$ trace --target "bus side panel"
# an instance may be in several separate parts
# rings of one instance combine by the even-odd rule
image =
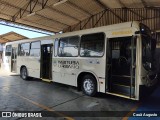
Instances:
[[[26,66],[27,70],[29,70],[28,65],[29,67],[30,61],[29,62],[28,57],[22,56],[18,56],[17,59],[17,72],[20,73],[20,70],[23,65],[25,68]],[[28,72],[28,75],[30,75],[30,72]]]
[[[29,76],[37,78],[40,78],[40,58],[38,57],[28,57],[29,64],[28,65]]]
[[[7,44],[6,44],[4,48],[3,57],[3,61],[4,69],[8,71],[11,71],[11,54],[12,46]],[[7,46],[11,46],[10,51],[9,51],[7,50]],[[10,52],[10,56],[8,53]]]
[[[11,56],[6,56],[4,55],[3,61],[4,65],[4,69],[8,71],[11,71]]]
[[[20,75],[20,70],[22,66],[25,66],[27,68],[28,72],[28,76],[38,78],[40,78],[40,58],[26,57],[22,56],[24,57],[19,56],[17,59],[17,64],[18,70],[17,71]]]
[[[52,66],[53,71],[52,75],[53,77],[53,81],[60,83],[66,84],[69,85],[76,86],[76,73],[78,72],[77,69],[79,69],[79,63],[76,59],[72,58],[54,58],[53,61],[53,68]]]
[[[103,92],[105,92],[105,59],[101,58],[88,58],[78,57],[76,58],[54,58],[53,61],[53,81],[60,83],[66,84],[68,85],[77,86],[77,77],[81,72],[90,71],[96,75],[95,77],[97,78],[98,86],[99,89],[99,82],[101,82],[101,87],[100,91],[98,88],[98,91]]]

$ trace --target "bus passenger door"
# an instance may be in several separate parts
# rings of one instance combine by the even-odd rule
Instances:
[[[107,50],[109,51],[107,65],[107,87],[106,87],[108,92],[133,98],[135,97],[135,72],[136,54],[136,47],[133,37],[121,37],[117,38],[110,38],[108,42],[109,46]]]
[[[16,72],[16,69],[17,65],[16,67],[17,63],[17,49],[13,47],[12,49],[11,60],[11,72]]]
[[[52,79],[52,49],[53,45],[51,44],[44,44],[46,45],[41,45],[41,76],[42,80],[47,81],[49,80],[50,82]]]

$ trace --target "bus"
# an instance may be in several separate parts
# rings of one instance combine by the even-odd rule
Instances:
[[[39,78],[45,81],[51,82],[55,82],[77,87],[79,91],[80,90],[85,94],[89,96],[94,96],[98,92],[109,94],[130,99],[135,100],[139,100],[142,92],[154,87],[157,82],[157,72],[155,68],[155,63],[153,57],[155,51],[154,42],[151,37],[151,30],[145,25],[136,21],[131,21],[133,22],[128,22],[117,24],[94,28],[78,31],[54,35],[45,37],[30,39],[7,43],[5,55],[10,58],[10,62],[8,61],[11,71],[14,71],[20,74],[21,78],[25,80],[29,79],[30,77]]]

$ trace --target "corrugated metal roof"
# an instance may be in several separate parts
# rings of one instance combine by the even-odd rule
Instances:
[[[0,0],[0,19],[14,22],[38,28],[43,29],[54,32],[58,32],[71,26],[75,25],[96,14],[106,9],[110,9],[113,10],[117,8],[132,8],[153,7],[160,7],[160,0],[68,0],[65,2],[56,6],[53,5],[61,0]],[[116,14],[122,16],[120,15],[122,14],[118,13]],[[135,13],[136,15],[136,11],[135,9]],[[112,14],[114,15],[113,11]],[[41,2],[44,1],[44,3]]]
[[[14,32],[10,32],[5,34],[0,35],[0,43],[4,43],[8,42],[15,41],[23,39],[27,39],[28,38],[24,36]]]

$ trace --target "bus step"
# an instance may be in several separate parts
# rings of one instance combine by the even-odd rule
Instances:
[[[129,77],[122,77],[112,76],[112,83],[114,84],[118,84],[127,86],[131,86],[130,85],[131,78]],[[134,81],[132,85],[134,85],[135,82]]]
[[[48,82],[52,82],[52,80],[42,78],[41,77],[42,81]]]
[[[119,84],[112,84],[111,88],[111,92],[118,94],[125,95],[126,96],[130,96],[130,86],[127,86]],[[134,93],[134,88],[133,86],[131,92],[132,90],[132,94],[131,94],[133,97]]]

